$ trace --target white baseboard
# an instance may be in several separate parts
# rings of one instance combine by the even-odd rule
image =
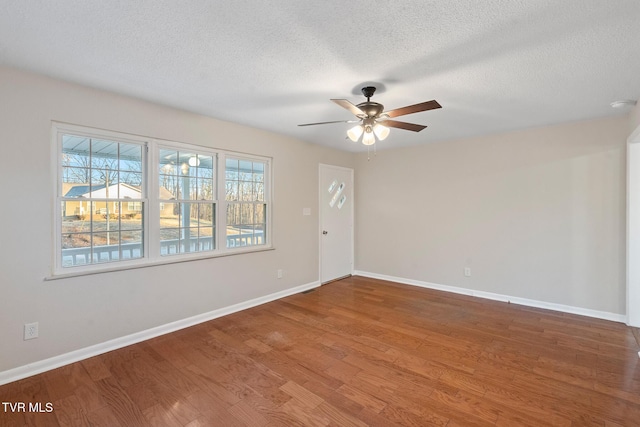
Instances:
[[[5,384],[25,378],[98,355],[134,344],[169,333],[237,312],[260,305],[320,286],[320,281],[310,283],[274,293],[191,317],[118,338],[39,361],[8,370],[0,372],[0,385]]]
[[[436,284],[433,283],[397,277],[362,271],[355,271],[354,275],[384,280],[420,287],[448,292],[516,304],[531,307],[546,309],[561,312],[618,322],[625,323],[627,319],[626,315],[600,311],[583,308],[517,297],[451,286]]]

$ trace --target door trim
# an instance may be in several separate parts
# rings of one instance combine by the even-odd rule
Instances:
[[[355,190],[354,169],[345,167],[321,163],[319,163],[318,174],[318,227],[319,247],[318,280],[321,285],[332,282],[333,280],[323,282],[322,273],[323,260],[322,259],[322,240],[323,217],[322,194],[323,189],[321,177],[323,168],[340,170],[349,172],[352,188],[352,201],[349,212],[352,226],[351,228],[350,245],[351,270],[348,274],[353,275],[355,268],[354,244],[355,234],[355,222],[354,213],[356,197]]]
[[[626,230],[626,250],[626,324],[633,327],[640,327],[640,265],[637,261],[640,257],[640,199],[638,195],[640,191],[640,126],[638,126],[627,139],[627,200],[626,215],[627,219]]]

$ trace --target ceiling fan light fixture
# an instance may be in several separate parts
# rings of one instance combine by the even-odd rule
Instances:
[[[381,124],[378,123],[374,125],[373,130],[375,134],[378,138],[381,141],[387,138],[390,132],[389,128]]]
[[[375,136],[374,136],[373,132],[365,132],[362,141],[362,143],[367,146],[372,145],[376,142]]]
[[[426,126],[395,120],[395,118],[406,115],[441,108],[443,107],[435,100],[428,101],[386,111],[384,109],[384,105],[370,100],[377,89],[373,86],[362,87],[362,94],[367,98],[366,102],[363,102],[356,105],[346,99],[331,99],[331,101],[355,115],[358,120],[354,121],[330,121],[301,124],[297,126],[302,126],[321,125],[335,123],[354,123],[358,122],[360,123],[347,131],[347,136],[351,141],[356,142],[360,141],[365,145],[370,146],[375,144],[377,140],[381,141],[386,139],[390,133],[390,128],[392,127],[415,132],[419,132],[427,127]]]
[[[361,125],[357,125],[347,131],[347,134],[348,138],[354,142],[357,142],[364,130],[362,126]]]

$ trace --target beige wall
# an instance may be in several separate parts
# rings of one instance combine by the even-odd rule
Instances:
[[[6,163],[0,170],[4,199],[21,210],[0,209],[0,222],[3,226],[0,251],[0,373],[6,370],[318,280],[318,162],[356,168],[356,270],[615,313],[625,313],[625,140],[640,123],[638,106],[627,118],[612,118],[484,137],[430,144],[414,148],[380,151],[369,163],[365,154],[354,155],[312,145],[274,134],[10,69],[0,67],[0,143]],[[50,270],[52,245],[51,120],[273,157],[274,183],[273,241],[277,250],[45,282]],[[22,341],[23,323],[40,322],[40,339]],[[462,277],[464,266],[473,269],[471,278]],[[311,207],[312,216],[302,216],[302,208]],[[277,268],[285,271],[284,279],[276,279]]]
[[[353,155],[308,144],[281,136],[80,86],[0,67],[0,143],[4,161],[0,171],[4,201],[21,209],[1,209],[0,282],[0,372],[133,333],[316,281],[318,277],[318,162],[353,167]],[[51,281],[42,280],[50,273],[52,246],[52,222],[53,194],[51,182],[51,120],[273,157],[274,176],[273,221],[273,242],[277,250]],[[40,338],[23,342],[23,323],[38,321]],[[284,279],[276,279],[276,269],[284,269]],[[304,207],[311,207],[312,216],[302,216]]]
[[[381,151],[369,162],[365,154],[358,155],[356,163],[356,270],[420,281],[618,314],[625,314],[625,143],[628,133],[628,117],[618,117],[433,144],[404,149]],[[464,267],[471,267],[471,277],[463,277]]]

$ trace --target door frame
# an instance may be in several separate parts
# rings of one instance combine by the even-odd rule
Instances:
[[[627,325],[635,327],[640,327],[640,262],[636,261],[640,259],[640,127],[639,125],[627,139],[627,228],[626,232],[627,242],[626,270],[627,304],[626,311]]]
[[[355,219],[354,215],[355,209],[355,190],[354,169],[345,167],[321,163],[319,163],[318,174],[318,222],[319,252],[318,274],[320,286],[324,283],[322,275],[323,259],[323,241],[322,237],[323,225],[323,212],[322,197],[324,188],[322,188],[322,172],[323,168],[327,168],[336,169],[349,172],[349,176],[351,185],[351,202],[349,211],[351,223],[350,244],[349,254],[351,259],[351,270],[349,274],[353,274],[355,270],[354,241],[355,237]]]

